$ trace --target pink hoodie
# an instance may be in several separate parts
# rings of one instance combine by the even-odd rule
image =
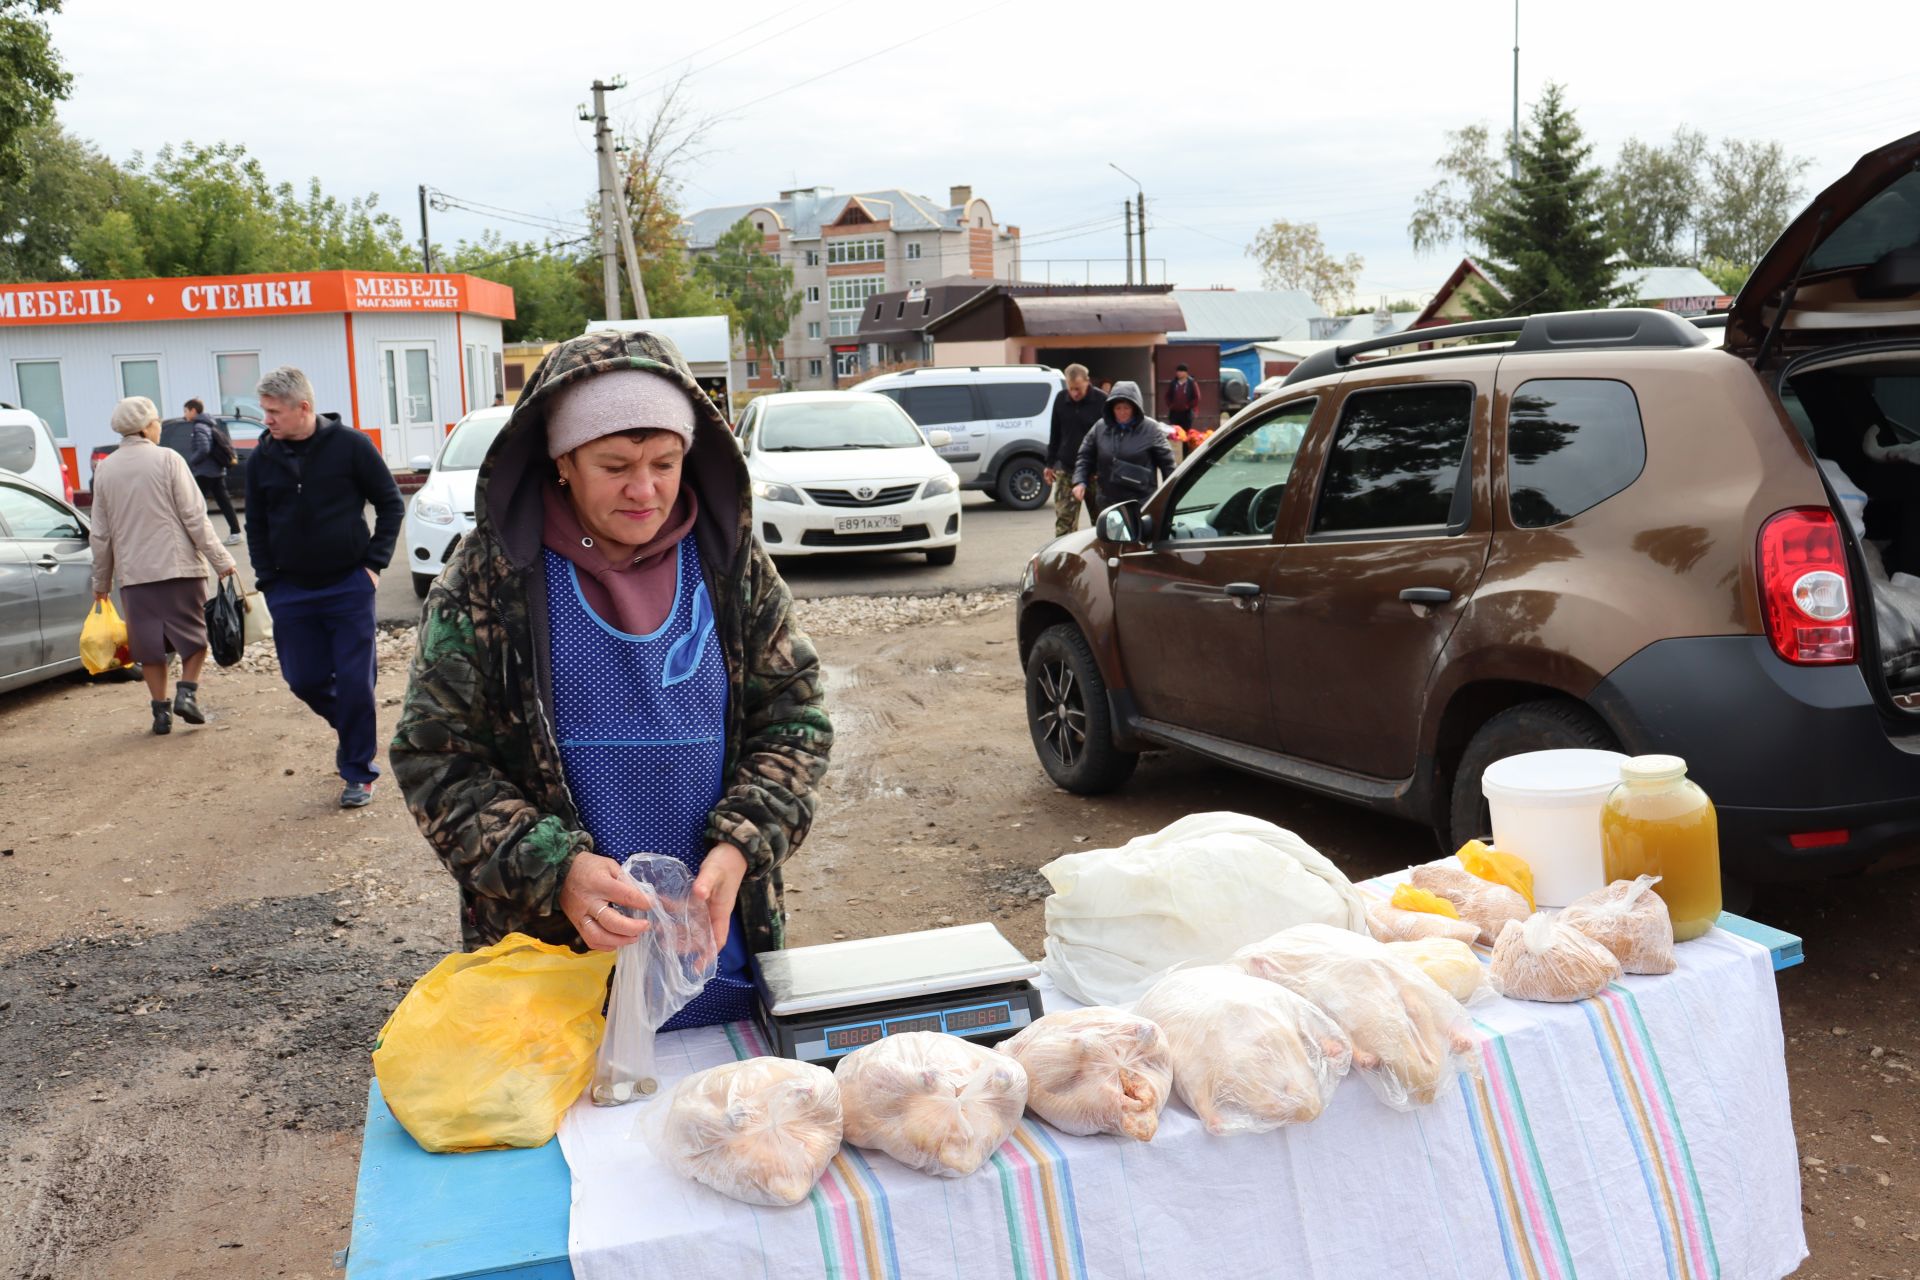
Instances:
[[[627,565],[611,565],[598,548],[581,544],[586,535],[564,491],[550,479],[544,489],[543,545],[574,564],[582,594],[590,608],[612,627],[629,634],[646,635],[657,629],[666,619],[676,597],[677,563],[672,551],[694,526],[699,506],[691,486],[684,483],[662,528]]]

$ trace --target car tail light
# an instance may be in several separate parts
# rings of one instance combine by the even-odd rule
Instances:
[[[1846,559],[1841,534],[1832,511],[1820,508],[1803,508],[1779,512],[1764,525],[1759,538],[1759,574],[1762,603],[1769,638],[1776,652],[1785,660],[1802,666],[1853,662],[1856,657],[1856,635]]]

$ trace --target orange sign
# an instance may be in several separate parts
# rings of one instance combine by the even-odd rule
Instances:
[[[114,323],[238,316],[266,316],[361,312],[426,312],[469,313],[511,320],[515,315],[512,288],[473,276],[461,274],[372,273],[345,270],[303,273],[0,285],[0,326]]]

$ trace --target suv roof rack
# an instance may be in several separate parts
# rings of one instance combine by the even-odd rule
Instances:
[[[1517,335],[1502,350],[1513,352],[1583,349],[1684,348],[1705,345],[1710,340],[1689,321],[1670,312],[1649,308],[1614,309],[1547,313],[1404,330],[1333,347],[1308,356],[1288,374],[1282,386],[1350,369],[1361,354],[1498,333]],[[1467,346],[1379,359],[1370,363],[1485,353],[1481,346]]]

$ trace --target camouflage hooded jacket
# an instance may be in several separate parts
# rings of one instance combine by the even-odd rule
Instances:
[[[476,528],[463,539],[427,597],[402,715],[389,753],[395,776],[420,827],[461,886],[463,939],[471,950],[515,931],[579,948],[581,939],[557,903],[573,858],[594,848],[567,783],[551,715],[552,681],[542,546],[542,488],[551,468],[545,448],[547,410],[557,390],[608,371],[641,368],[680,382],[695,407],[696,432],[682,477],[700,496],[697,532],[730,683],[723,794],[709,815],[704,842],[737,845],[749,863],[737,906],[750,951],[784,946],[781,864],[805,839],[814,814],[813,788],[826,770],[832,740],[815,650],[793,620],[790,592],[752,535],[748,472],[730,432],[669,341],[648,333],[595,334],[563,343],[543,359],[481,469],[476,490]]]

